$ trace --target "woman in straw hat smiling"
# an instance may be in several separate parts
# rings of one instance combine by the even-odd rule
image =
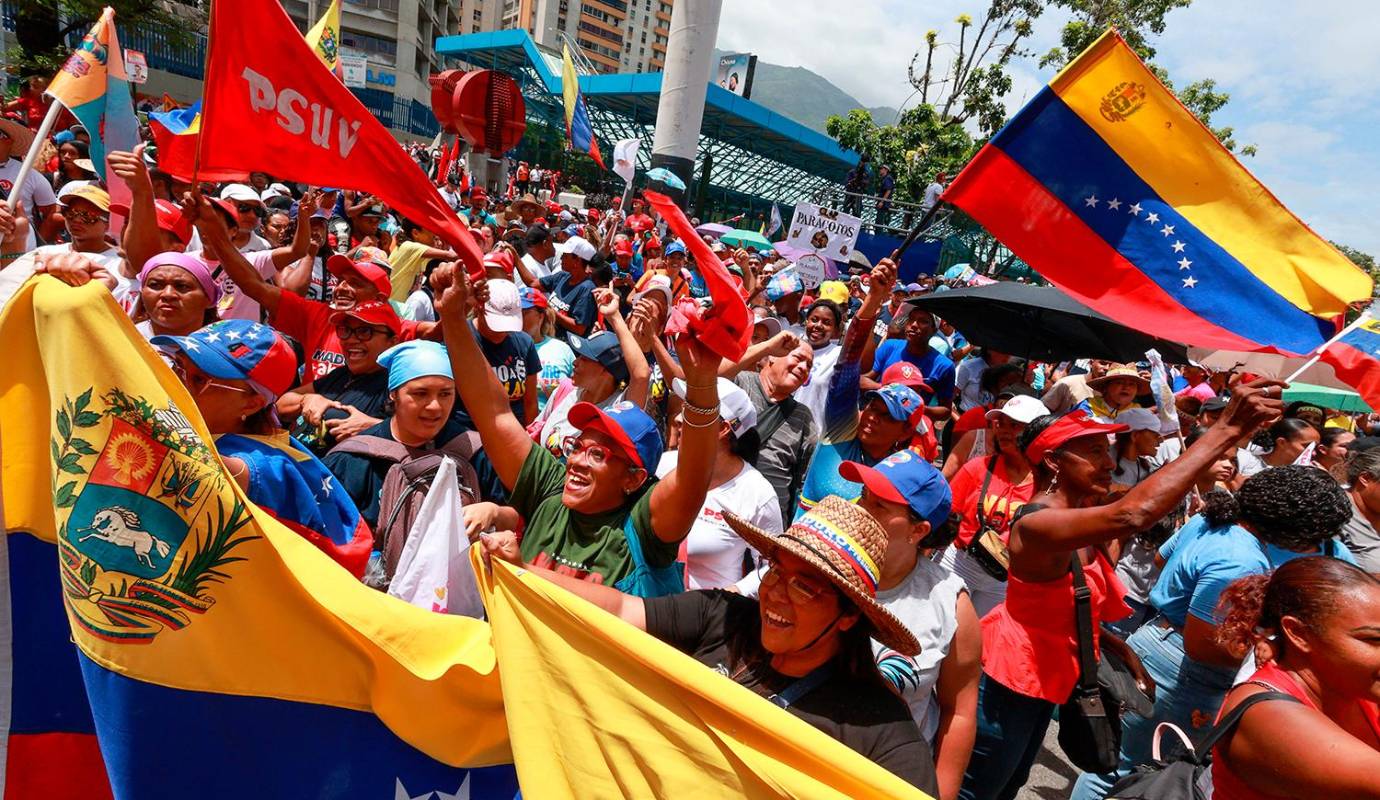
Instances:
[[[900,653],[915,655],[921,649],[914,635],[875,599],[889,543],[886,531],[865,511],[837,496],[826,497],[782,534],[767,533],[727,511],[724,519],[770,565],[762,579],[758,600],[723,590],[694,591],[646,600],[530,565],[526,567],[660,639],[779,705],[933,796],[938,796],[933,758],[905,703],[887,687],[875,664],[870,638]],[[519,560],[515,537],[508,532],[482,537],[487,551],[511,561]]]

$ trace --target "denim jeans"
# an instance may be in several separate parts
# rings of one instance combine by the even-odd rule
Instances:
[[[980,681],[976,740],[959,794],[960,800],[1013,800],[1029,778],[1030,769],[1040,750],[1046,731],[1056,707],[1052,702],[1019,694],[983,674]]]
[[[1210,727],[1233,681],[1235,670],[1201,664],[1185,656],[1182,633],[1155,625],[1151,620],[1129,637],[1127,642],[1137,654],[1156,685],[1154,717],[1149,719],[1130,714],[1122,716],[1121,762],[1116,772],[1099,775],[1084,773],[1076,783],[1070,800],[1100,800],[1120,778],[1130,773],[1135,766],[1150,762],[1155,727],[1163,721],[1179,726],[1192,740],[1198,737]],[[1169,738],[1166,743],[1177,742],[1177,738]]]

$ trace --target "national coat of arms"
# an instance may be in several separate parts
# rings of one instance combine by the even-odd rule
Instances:
[[[1147,91],[1143,85],[1129,81],[1123,81],[1117,85],[1104,96],[1099,106],[1099,111],[1104,118],[1110,122],[1119,122],[1125,120],[1137,111],[1144,105],[1147,98]]]
[[[71,510],[58,529],[62,584],[77,623],[90,634],[111,641],[139,643],[151,641],[163,628],[180,629],[215,603],[208,591],[210,584],[227,579],[226,566],[241,559],[229,552],[253,536],[239,533],[251,518],[242,502],[226,491],[226,479],[215,456],[171,401],[162,409],[113,387],[101,399],[104,410],[92,410],[92,389],[64,402],[55,419],[57,435],[51,442],[55,468],[54,505],[58,511]],[[99,448],[85,437],[104,436]]]

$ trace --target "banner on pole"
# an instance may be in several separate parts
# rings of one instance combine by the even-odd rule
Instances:
[[[861,228],[860,218],[835,210],[808,203],[798,203],[794,209],[786,242],[791,246],[799,249],[813,251],[823,256],[844,261],[848,259],[857,241]]]

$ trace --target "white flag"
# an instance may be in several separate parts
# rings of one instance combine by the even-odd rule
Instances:
[[[468,554],[469,545],[464,530],[462,501],[457,486],[457,470],[455,462],[447,456],[439,468],[401,552],[398,565],[388,593],[415,606],[442,613],[483,618],[484,610]]]
[[[640,139],[623,139],[616,143],[614,150],[614,162],[613,171],[621,177],[629,184],[633,182],[635,174],[635,166],[640,145]]]
[[[778,207],[774,202],[772,205],[770,219],[768,229],[766,234],[769,238],[777,231],[783,228],[783,221]]]

